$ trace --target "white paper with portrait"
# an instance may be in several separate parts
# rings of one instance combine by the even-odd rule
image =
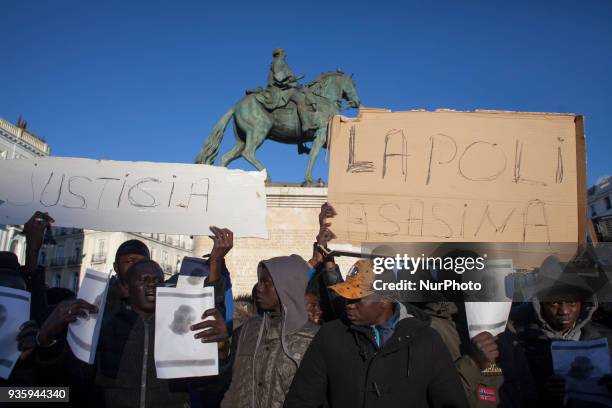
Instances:
[[[90,313],[85,317],[78,317],[76,321],[68,325],[67,341],[74,355],[80,360],[86,363],[90,364],[94,363],[97,346],[102,323],[109,283],[109,274],[93,270],[94,269],[87,269],[78,292],[77,298],[85,301],[98,307],[98,313]]]
[[[486,331],[495,336],[505,331],[512,304],[512,289],[508,284],[509,280],[507,279],[514,271],[512,259],[503,259],[501,260],[486,260],[485,267],[482,271],[472,271],[463,275],[464,280],[471,275],[473,276],[480,275],[475,281],[480,282],[489,299],[494,299],[498,301],[469,301],[467,295],[464,303],[470,339],[481,333]]]
[[[214,308],[214,287],[186,288],[168,288],[158,287],[156,298],[155,329],[155,347],[154,354],[157,376],[164,379],[218,375],[218,354],[217,343],[204,343],[193,337],[198,331],[191,331],[189,327],[199,322],[204,311]]]
[[[31,295],[26,291],[0,286],[0,378],[7,379],[10,375],[21,353],[18,349],[18,343],[16,339],[21,325],[25,322],[29,320]]]
[[[611,363],[607,339],[602,338],[593,340],[573,341],[553,341],[551,345],[554,373],[565,378],[567,398],[592,402],[612,406],[612,400],[605,386],[599,382],[603,376],[611,374]]]

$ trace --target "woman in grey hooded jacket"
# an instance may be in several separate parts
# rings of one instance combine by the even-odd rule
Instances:
[[[290,385],[305,352],[319,327],[309,322],[305,302],[305,293],[309,266],[300,256],[292,255],[262,261],[258,267],[258,281],[256,295],[257,307],[264,312],[246,321],[241,328],[239,338],[233,339],[235,352],[232,373],[232,381],[222,403],[222,408],[250,408],[254,407],[269,408],[282,407]]]

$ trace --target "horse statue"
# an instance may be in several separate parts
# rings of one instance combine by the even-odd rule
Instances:
[[[321,148],[327,146],[327,125],[332,116],[343,110],[343,100],[347,101],[348,107],[358,108],[360,103],[352,76],[346,76],[341,71],[323,73],[308,85],[295,89],[296,97],[292,97],[285,105],[280,107],[270,106],[265,103],[266,89],[258,89],[249,93],[223,115],[207,138],[195,160],[198,164],[213,164],[218,154],[219,148],[228,123],[233,117],[236,142],[233,148],[222,156],[220,165],[225,166],[241,156],[260,171],[265,167],[255,158],[255,153],[265,139],[287,144],[297,144],[299,154],[309,153],[309,160],[303,186],[313,186],[312,169]],[[307,130],[303,125],[307,117],[309,125]],[[305,142],[313,142],[309,148],[305,146]]]

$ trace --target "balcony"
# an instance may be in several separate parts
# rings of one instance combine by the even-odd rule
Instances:
[[[94,264],[96,264],[105,263],[107,258],[106,255],[106,253],[96,253],[98,254],[93,254],[92,257],[91,263]]]
[[[52,259],[50,264],[51,264],[52,267],[57,267],[66,265],[66,258],[64,257],[56,257]]]
[[[68,258],[67,264],[70,265],[80,265],[82,261],[82,257],[80,256],[76,256],[76,255]]]

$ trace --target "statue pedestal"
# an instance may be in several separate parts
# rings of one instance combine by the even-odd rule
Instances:
[[[319,229],[318,222],[318,215],[322,204],[327,201],[327,187],[302,187],[284,184],[274,184],[266,186],[267,202],[267,225],[269,235],[268,239],[248,238],[234,238],[234,247],[225,259],[232,278],[234,296],[242,294],[250,294],[253,286],[257,280],[257,265],[261,260],[283,255],[298,254],[308,261],[312,255],[312,247]],[[194,256],[201,256],[209,252],[212,248],[212,240],[206,236],[194,237]],[[340,265],[341,271],[345,273],[356,259],[344,257],[336,259]]]

